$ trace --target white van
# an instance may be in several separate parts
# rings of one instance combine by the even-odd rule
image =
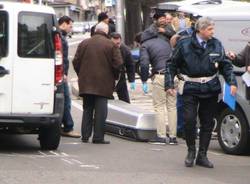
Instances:
[[[237,53],[242,50],[250,39],[250,3],[225,0],[185,0],[187,1],[174,2],[170,2],[159,4],[158,9],[168,11],[167,7],[171,7],[171,10],[181,11],[193,16],[208,17],[212,18],[215,22],[215,37],[221,41],[226,51],[231,50]],[[226,153],[235,154],[240,154],[244,153],[250,149],[250,99],[246,99],[246,89],[245,85],[242,81],[241,76],[245,70],[245,68],[239,68],[235,67],[235,73],[237,77],[238,84],[237,101],[236,111],[231,110],[220,100],[220,110],[216,119],[217,121],[218,140],[222,148]]]
[[[63,74],[63,69],[60,34],[57,31],[57,22],[54,10],[48,7],[23,3],[14,3],[1,1],[0,4],[0,132],[27,133],[38,133],[40,144],[42,149],[56,149],[60,141],[60,124],[63,112],[63,103],[64,99],[61,85]]]

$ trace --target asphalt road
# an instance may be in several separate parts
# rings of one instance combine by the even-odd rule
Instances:
[[[212,140],[208,155],[210,159],[215,165],[215,169],[208,169],[197,166],[190,168],[184,167],[184,160],[186,153],[186,147],[183,139],[178,139],[179,145],[175,146],[167,145],[154,145],[142,142],[137,142],[108,135],[107,134],[106,139],[111,141],[111,145],[97,145],[89,143],[83,143],[78,139],[62,137],[61,143],[57,151],[41,151],[37,140],[37,136],[33,135],[0,135],[0,184],[101,184],[200,184],[250,184],[250,156],[234,156],[224,154],[220,148],[216,140]],[[150,96],[143,96],[140,90],[140,82],[137,80],[137,92],[132,93],[133,102],[145,108],[152,109]],[[72,113],[75,123],[75,130],[80,133],[82,111],[81,104],[81,100],[74,98],[72,106]],[[71,44],[70,55],[73,56],[76,48],[76,44],[83,38],[75,35],[70,41]],[[75,75],[71,67],[70,72],[70,78],[74,78]]]

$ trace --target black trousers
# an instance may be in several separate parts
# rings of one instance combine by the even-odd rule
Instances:
[[[215,96],[204,98],[199,97],[191,95],[183,95],[183,110],[184,122],[184,126],[186,137],[186,143],[188,147],[193,146],[195,146],[196,130],[197,119],[197,115],[199,116],[200,124],[200,149],[207,150],[209,145],[214,125],[214,121],[213,119],[217,110],[218,102],[217,104],[218,97],[217,95]]]
[[[127,86],[126,79],[124,80],[119,81],[116,87],[116,90],[119,100],[121,100],[125,102],[130,103],[130,100],[128,91]]]
[[[83,98],[83,110],[84,108],[83,114],[81,131],[82,135],[82,139],[89,139],[92,133],[92,127],[94,127],[94,131],[93,140],[95,140],[99,141],[104,140],[104,129],[105,123],[107,116],[107,98],[105,97],[94,95],[84,95]]]

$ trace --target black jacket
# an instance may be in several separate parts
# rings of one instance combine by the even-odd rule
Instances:
[[[67,35],[67,33],[65,31],[61,30],[61,38],[62,42],[63,54],[63,61],[64,71],[64,75],[66,75],[67,77],[69,68],[68,51],[68,43],[66,39]]]
[[[172,50],[168,39],[164,34],[158,33],[158,31],[157,30],[153,31],[154,27],[154,23],[153,25],[144,31],[142,35],[142,42],[140,50],[140,61],[141,75],[141,79],[143,82],[147,81],[147,80],[149,76],[149,65],[153,66],[152,67],[152,73],[154,73],[158,71],[165,70],[167,60],[169,60],[171,56]]]
[[[121,73],[120,81],[126,81],[125,73],[127,73],[128,81],[130,82],[134,82],[135,80],[135,62],[133,60],[130,50],[126,45],[122,44],[121,43],[120,49],[123,61],[123,67]]]
[[[192,35],[187,37],[180,40],[177,44],[173,53],[171,60],[169,60],[166,68],[165,79],[165,89],[174,88],[174,83],[173,79],[179,69],[181,74],[184,74],[190,77],[205,77],[212,76],[218,72],[223,75],[226,82],[230,85],[237,85],[237,83],[233,71],[233,67],[230,61],[226,59],[223,46],[220,41],[215,38],[208,40],[207,45],[205,49],[200,45],[196,37],[196,32]],[[184,86],[184,90],[183,94],[189,94],[208,97],[209,96],[216,95],[221,92],[221,88],[219,79],[217,77],[212,80],[206,83],[186,82]]]

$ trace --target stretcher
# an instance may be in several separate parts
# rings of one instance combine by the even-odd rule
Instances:
[[[105,125],[105,132],[119,136],[130,138],[134,139],[138,141],[147,141],[151,139],[156,136],[156,115],[154,112],[150,112],[143,109],[135,105],[131,104],[118,100],[109,100],[108,103],[108,114],[107,119]]]

